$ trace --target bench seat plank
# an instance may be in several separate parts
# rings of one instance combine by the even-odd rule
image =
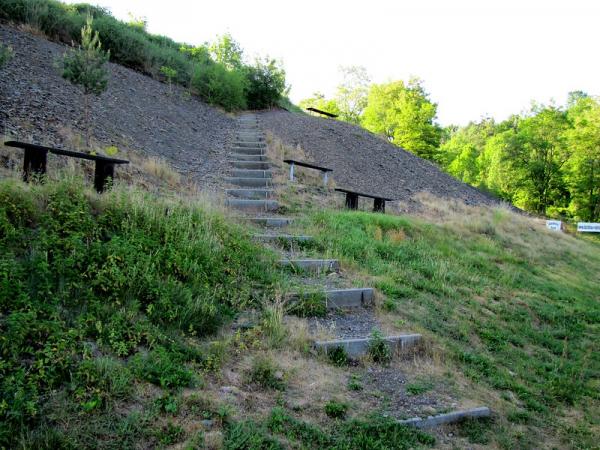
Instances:
[[[354,210],[358,209],[358,196],[374,199],[374,204],[373,211],[378,212],[385,213],[385,201],[392,201],[395,199],[375,195],[362,193],[341,188],[336,188],[335,191],[345,193],[346,195],[346,199],[345,204],[348,209]]]
[[[316,165],[311,163],[290,159],[286,159],[285,158],[284,163],[290,164],[294,164],[300,166],[314,169],[319,170],[323,172],[331,172],[334,170],[333,169],[321,166]]]

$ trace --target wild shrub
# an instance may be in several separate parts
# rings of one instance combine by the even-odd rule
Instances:
[[[335,365],[340,367],[347,366],[349,362],[349,357],[346,351],[343,347],[336,347],[329,351],[328,351],[327,355],[330,361]]]
[[[249,109],[263,109],[272,107],[278,104],[283,95],[286,88],[285,81],[285,72],[281,66],[275,60],[265,59],[256,61],[255,65],[246,67],[245,72],[247,81],[246,92],[247,101]]]
[[[11,60],[14,55],[14,52],[13,52],[11,47],[7,46],[4,45],[0,43],[0,68],[2,68],[7,62]]]
[[[391,361],[392,357],[392,351],[388,342],[384,338],[383,334],[378,330],[373,330],[370,337],[369,344],[368,353],[372,360],[377,363],[383,364],[387,364]]]
[[[334,400],[329,400],[325,405],[324,410],[327,416],[331,418],[338,419],[344,419],[346,416],[348,408],[348,404]]]
[[[244,94],[245,80],[243,74],[237,70],[230,70],[220,63],[208,63],[210,64],[200,65],[194,70],[191,81],[191,86],[200,97],[207,102],[221,106],[227,110],[232,110],[245,109],[247,105],[245,93]]]
[[[283,375],[283,372],[278,368],[270,357],[261,355],[254,358],[251,368],[248,375],[249,381],[265,388],[277,390],[285,390],[286,386]]]

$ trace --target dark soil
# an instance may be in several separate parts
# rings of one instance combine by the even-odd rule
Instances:
[[[335,120],[325,119],[279,110],[260,113],[260,122],[264,129],[270,131],[286,144],[294,147],[298,145],[319,164],[334,169],[333,176],[337,187],[346,188],[369,194],[377,194],[411,203],[415,194],[425,191],[438,197],[456,199],[472,205],[489,205],[499,203],[497,199],[479,190],[459,181],[442,171],[435,165],[387,142],[382,138],[359,127]]]
[[[203,186],[219,185],[226,166],[226,154],[236,126],[235,119],[189,95],[185,90],[175,86],[170,89],[168,85],[118,65],[109,64],[110,76],[108,90],[92,102],[93,140],[104,146],[115,145],[144,155],[164,158],[181,173],[188,174]],[[83,96],[80,91],[62,78],[57,63],[68,48],[27,33],[21,32],[11,26],[0,24],[0,41],[14,49],[14,58],[0,72],[0,122],[0,129],[6,138],[33,142],[53,146],[68,146],[63,130],[65,126],[77,134],[84,136],[83,109]]]

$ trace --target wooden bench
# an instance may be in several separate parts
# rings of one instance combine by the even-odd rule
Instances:
[[[348,189],[336,188],[335,191],[341,192],[346,194],[346,207],[350,209],[356,210],[358,207],[358,197],[365,197],[374,199],[374,204],[373,211],[378,212],[385,213],[385,201],[393,201],[394,199],[384,197],[370,194],[361,193],[349,190]]]
[[[8,141],[3,145],[24,149],[23,178],[26,182],[30,180],[32,174],[44,175],[46,173],[47,159],[48,152],[53,154],[95,161],[94,187],[98,192],[102,193],[109,178],[114,179],[114,168],[116,164],[128,164],[130,161],[111,158],[104,156],[84,153],[54,148],[33,144],[15,141]]]
[[[301,161],[290,159],[285,159],[284,162],[290,165],[290,181],[294,181],[294,170],[296,165],[317,170],[321,171],[323,176],[323,180],[326,187],[328,180],[328,176],[329,172],[333,172],[333,169]]]
[[[336,118],[338,117],[338,115],[321,110],[320,110],[316,108],[310,107],[305,109],[308,111],[315,112],[315,113],[327,116],[327,117]]]

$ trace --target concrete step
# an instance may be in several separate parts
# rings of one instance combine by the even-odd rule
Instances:
[[[361,307],[371,305],[374,300],[374,290],[371,288],[352,288],[350,289],[340,289],[328,290],[325,292],[326,300],[326,305],[328,309],[348,308]]]
[[[226,189],[226,193],[230,196],[238,198],[251,199],[266,199],[274,197],[274,191],[271,189]]]
[[[327,353],[341,347],[350,358],[357,358],[367,354],[371,343],[372,338],[355,338],[353,339],[343,339],[327,341],[317,341],[313,344],[316,349]],[[382,338],[390,347],[393,354],[398,353],[403,350],[415,346],[421,339],[421,334],[408,334],[410,335],[390,336]]]
[[[265,170],[270,170],[271,164],[267,162],[253,161],[228,161],[232,166],[237,169],[242,169]]]
[[[297,270],[300,270],[316,272],[335,272],[339,271],[340,266],[338,260],[322,259],[296,259],[292,260],[284,259],[279,262],[282,266],[286,267],[290,267]]]
[[[307,242],[313,239],[311,236],[301,235],[277,234],[260,234],[253,237],[258,240],[265,242],[273,242],[275,243],[280,242],[284,243],[303,242]]]
[[[374,290],[371,288],[351,288],[349,289],[338,289],[326,290],[322,292],[325,298],[325,302],[327,309],[339,309],[365,307],[371,305],[374,300]],[[306,297],[312,295],[309,293],[299,293],[290,295],[292,299],[300,300],[302,297]]]
[[[249,211],[254,211],[258,212],[263,211],[276,211],[279,207],[279,202],[272,200],[265,200],[243,199],[227,199],[226,204],[228,207],[240,210]]]
[[[264,162],[268,160],[268,157],[265,155],[250,155],[244,154],[234,153],[229,155],[232,160],[243,161],[247,161]]]
[[[272,172],[269,170],[265,170],[243,169],[237,169],[232,171],[232,176],[236,178],[272,178]]]
[[[477,407],[470,409],[450,412],[450,413],[441,414],[424,418],[415,417],[410,419],[400,420],[399,423],[408,426],[419,428],[431,428],[443,425],[455,423],[470,419],[487,418],[491,416],[491,410],[487,407]]]
[[[230,177],[225,179],[225,181],[235,186],[244,187],[265,187],[263,188],[271,187],[273,184],[271,178],[259,178],[237,177]]]
[[[236,136],[239,141],[261,142],[265,142],[265,138],[262,133],[258,132],[246,131],[248,132],[238,132]]]
[[[255,217],[246,219],[258,225],[261,225],[266,227],[279,228],[284,227],[290,225],[294,220],[290,218],[278,217]]]
[[[233,143],[234,147],[238,147],[257,148],[265,148],[266,144],[263,142],[242,141],[241,141],[236,141]]]
[[[234,147],[231,149],[233,153],[249,155],[257,155],[261,156],[265,155],[265,149],[261,148],[256,148],[238,147]]]

